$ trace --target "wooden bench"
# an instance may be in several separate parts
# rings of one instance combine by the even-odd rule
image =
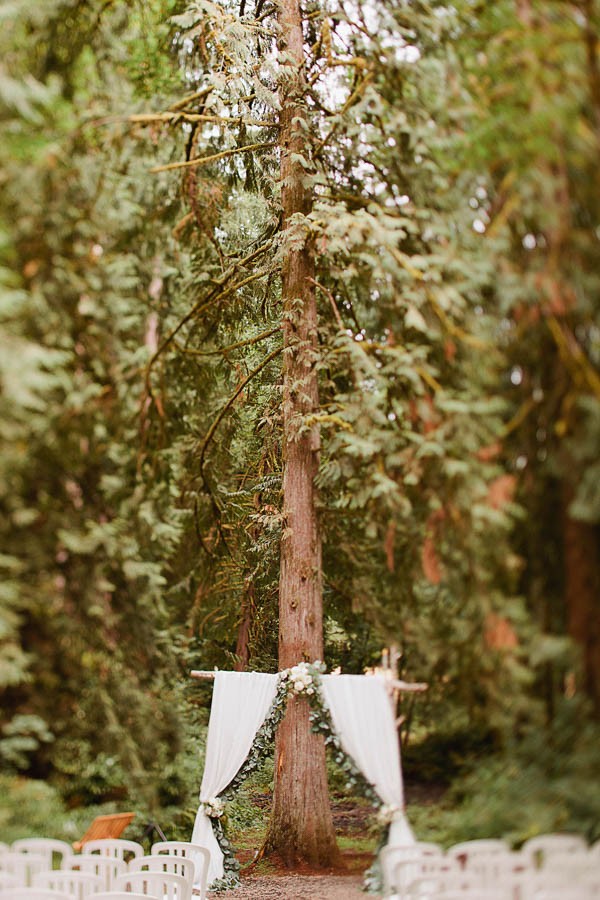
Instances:
[[[125,813],[98,816],[93,821],[86,832],[80,840],[73,843],[73,847],[76,851],[80,851],[85,844],[90,840],[119,838],[125,829],[135,817],[135,813],[129,812]]]

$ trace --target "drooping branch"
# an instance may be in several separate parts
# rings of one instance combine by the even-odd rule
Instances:
[[[245,377],[221,409],[207,432],[201,445],[199,458],[200,466],[200,470],[203,475],[206,451],[220,423],[237,398],[252,379],[258,374],[274,359],[283,352],[283,346],[273,351],[254,369]]]
[[[280,127],[275,121],[255,119],[245,119],[241,117],[230,117],[208,114],[177,112],[165,112],[161,113],[146,113],[134,114],[127,116],[126,121],[136,124],[153,124],[159,122],[172,122],[176,123],[183,121],[194,123],[206,122],[238,127],[242,125],[249,127],[269,127],[276,128]]]
[[[184,326],[195,316],[200,314],[210,306],[221,301],[228,295],[267,274],[269,270],[262,270],[236,283],[225,290],[217,293],[218,289],[226,284],[229,279],[235,275],[238,270],[253,261],[268,250],[272,245],[272,241],[268,241],[230,267],[221,277],[214,282],[213,290],[205,296],[182,318],[161,343],[148,363],[146,370],[146,387],[151,397],[150,373],[154,365],[163,352],[167,349]]]
[[[150,172],[154,174],[162,172],[180,169],[196,167],[210,163],[242,153],[254,152],[263,149],[267,149],[276,146],[276,142],[261,142],[230,149],[219,153],[186,161],[167,164],[160,166],[151,168]]]
[[[278,326],[270,330],[261,333],[251,338],[246,339],[216,350],[207,351],[190,349],[177,344],[178,349],[187,354],[193,356],[200,356],[225,355],[229,352],[240,348],[258,343],[281,331],[281,327]]]
[[[173,111],[185,108],[188,104],[198,100],[203,100],[214,90],[214,86],[210,85],[185,97],[171,105],[169,109]]]

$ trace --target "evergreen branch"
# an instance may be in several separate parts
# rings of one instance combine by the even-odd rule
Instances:
[[[206,451],[220,423],[237,398],[251,380],[258,374],[275,358],[284,350],[283,345],[272,352],[254,369],[244,378],[219,412],[210,427],[201,445],[199,460],[200,464],[200,470],[203,477],[204,471],[205,459]]]
[[[223,355],[231,351],[239,348],[257,343],[281,331],[281,326],[277,327],[248,339],[232,344],[226,347],[215,350],[208,351],[198,350],[192,350],[176,344],[177,348],[188,355],[195,356],[200,356]]]
[[[449,317],[428,291],[427,298],[434,311],[446,329],[450,334],[469,346],[475,349],[482,350],[490,350],[491,346],[489,342],[476,337],[470,334],[452,322]],[[422,274],[419,275],[422,279]]]
[[[192,160],[181,162],[167,164],[149,169],[152,174],[179,169],[195,167],[203,165],[241,153],[252,152],[261,149],[265,149],[277,146],[277,142],[272,141],[252,144],[224,151],[204,157],[200,157]]]
[[[345,327],[334,297],[331,291],[323,286],[316,280],[312,278],[307,279],[317,288],[326,295],[329,300],[333,310],[334,315],[340,331],[344,331]]]
[[[515,414],[503,428],[501,434],[502,438],[505,438],[518,428],[523,422],[536,405],[535,401],[531,398],[528,398],[520,407]]]
[[[416,366],[415,370],[422,380],[426,382],[433,390],[435,394],[443,390],[442,386],[424,367],[420,366]]]
[[[208,298],[194,306],[179,322],[161,344],[148,364],[146,372],[146,386],[150,394],[152,394],[149,379],[151,368],[159,357],[172,342],[183,326],[193,318],[203,312],[211,306],[217,304],[226,297],[256,280],[263,277],[268,274],[268,270],[262,270],[249,276],[242,280],[235,283],[223,291],[215,295],[214,291],[210,292]]]
[[[219,301],[232,292],[246,285],[251,281],[264,276],[268,271],[263,270],[233,285],[215,296],[215,291],[224,285],[238,270],[264,253],[272,246],[272,240],[267,242],[231,266],[220,278],[215,281],[213,290],[190,310],[170,332],[157,349],[147,365],[145,382],[149,395],[153,398],[150,382],[150,376],[151,370],[157,360],[172,342],[181,329],[195,316],[212,304]]]
[[[192,94],[173,104],[169,108],[170,110],[175,111],[186,107],[190,103],[196,100],[201,100],[205,98],[214,90],[214,86],[211,85],[193,93]]]
[[[572,333],[565,326],[561,326],[555,316],[551,316],[546,319],[547,325],[556,344],[560,355],[575,381],[585,381],[596,398],[600,399],[600,378]]]
[[[164,112],[162,113],[153,113],[133,114],[126,117],[126,121],[133,123],[144,124],[151,124],[157,122],[172,122],[176,123],[182,120],[194,123],[205,122],[209,122],[231,126],[238,126],[242,125],[250,127],[280,127],[276,121],[263,120],[245,119],[241,116],[237,117],[228,117],[216,115],[203,114],[179,112]]]

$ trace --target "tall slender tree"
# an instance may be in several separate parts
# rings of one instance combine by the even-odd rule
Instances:
[[[318,326],[315,287],[315,252],[312,238],[308,230],[300,239],[294,234],[296,219],[308,217],[312,210],[312,187],[307,182],[305,166],[312,156],[309,138],[310,125],[306,104],[307,79],[302,14],[298,0],[284,0],[279,9],[279,50],[285,60],[280,91],[279,141],[281,157],[281,194],[284,255],[282,269],[282,323],[284,338],[283,397],[283,522],[279,592],[279,666],[283,669],[304,660],[311,661],[323,658],[323,591],[321,534],[318,518],[315,480],[319,469],[320,432],[316,418],[319,408],[317,365]],[[288,862],[300,859],[316,864],[330,864],[336,858],[336,845],[329,800],[323,738],[310,731],[308,703],[294,697],[278,732],[275,762],[277,775],[272,815],[266,845]]]

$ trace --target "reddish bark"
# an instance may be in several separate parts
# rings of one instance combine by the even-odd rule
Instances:
[[[308,241],[288,247],[282,273],[283,330],[285,347],[283,381],[284,476],[283,487],[284,532],[282,536],[279,599],[279,662],[281,669],[305,660],[323,659],[322,556],[314,480],[319,464],[320,435],[317,424],[307,428],[302,420],[318,410],[318,385],[315,364],[317,341],[317,313],[314,286],[314,250]],[[301,861],[320,868],[339,862],[329,798],[323,738],[310,732],[307,703],[303,698],[291,700],[277,736],[273,810],[264,852],[276,852],[288,866]],[[305,183],[305,171],[294,154],[308,158],[310,154],[304,130],[298,124],[306,118],[303,96],[305,88],[302,24],[298,0],[283,0],[280,4],[281,50],[295,66],[295,75],[288,78],[281,90],[280,138],[281,148],[281,176],[284,236],[293,216],[309,214],[313,198]]]

